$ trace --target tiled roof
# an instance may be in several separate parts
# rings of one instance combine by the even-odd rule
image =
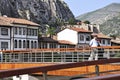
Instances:
[[[58,41],[53,39],[49,37],[40,37],[39,40],[41,42],[51,42],[58,43]]]
[[[104,33],[97,33],[99,34],[95,33],[92,33],[92,35],[97,35],[98,39],[99,38],[111,39],[112,38],[108,36],[103,34]]]
[[[115,43],[120,44],[120,39],[116,39],[118,40],[111,40],[111,42]]]
[[[17,18],[4,17],[0,16],[0,25],[3,25],[10,26],[14,24],[21,24],[26,25],[39,26],[39,24],[37,24],[31,21],[23,19]]]
[[[75,44],[69,41],[65,40],[59,40],[57,41],[61,44],[66,44],[75,45]]]
[[[91,33],[93,32],[83,29],[83,28],[72,27],[68,29],[70,29],[78,32],[82,32],[85,33],[83,32],[87,33],[85,32]]]
[[[0,20],[0,25],[5,26],[12,26],[12,24],[1,19]]]

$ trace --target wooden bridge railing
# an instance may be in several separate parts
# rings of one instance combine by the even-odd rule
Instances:
[[[0,63],[4,63],[17,62],[56,62],[54,63],[59,62],[77,62],[84,61],[88,60],[92,49],[90,48],[92,47],[86,46],[88,47],[78,48],[57,48],[41,49],[34,49],[18,50],[4,50],[0,51]],[[106,59],[117,57],[115,58],[119,58],[120,46],[102,46],[100,47],[95,47],[98,48],[104,48],[104,53],[102,53],[98,54],[98,59],[108,58]]]
[[[103,59],[96,61],[89,61],[81,62],[71,63],[61,64],[53,65],[38,67],[32,67],[28,68],[30,67],[26,68],[15,69],[5,70],[1,70],[0,73],[0,78],[3,78],[17,75],[28,74],[40,72],[44,73],[43,74],[44,80],[47,80],[47,72],[56,70],[65,69],[79,67],[87,66],[96,65],[97,66],[96,71],[96,73],[97,71],[99,75],[99,66],[97,65],[104,64],[115,63],[120,62],[120,58],[115,58],[113,59],[105,59],[101,60]]]
[[[85,47],[83,48],[54,48],[44,49],[46,48],[40,49],[41,48],[36,49],[32,49],[18,50],[0,50],[0,52],[8,53],[12,53],[10,52],[15,53],[13,52],[17,53],[28,52],[41,52],[42,51],[49,52],[53,51],[51,52],[71,52],[69,51],[74,52],[82,52],[80,51],[84,52],[83,51],[87,52],[91,50],[91,47]],[[120,46],[102,46],[100,47],[95,47],[93,48],[98,48],[111,49],[120,49]]]

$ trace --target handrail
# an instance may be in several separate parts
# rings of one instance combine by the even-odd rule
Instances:
[[[21,68],[17,69],[3,70],[0,71],[0,78],[8,77],[17,75],[28,74],[35,73],[39,72],[46,73],[49,71],[57,70],[64,69],[72,68],[79,67],[88,66],[95,65],[106,64],[111,63],[115,63],[120,62],[120,58],[116,58],[112,59],[102,59],[104,60],[100,59],[102,60],[92,61],[87,61],[81,62],[71,63],[63,64],[51,65],[47,66],[35,67]]]
[[[65,52],[69,51],[67,52],[72,51],[76,52],[75,51],[77,52],[84,51],[82,50],[87,51],[91,50],[91,48],[98,48],[111,49],[120,49],[120,46],[102,46],[100,47],[91,47],[77,48],[53,48],[45,49],[47,48],[43,49],[45,48],[41,49],[37,48],[39,49],[33,49],[19,50],[1,50],[0,52],[9,53],[10,52],[14,53],[15,51],[15,53],[28,52],[42,51],[47,51],[45,52],[49,51],[47,52],[52,51]]]

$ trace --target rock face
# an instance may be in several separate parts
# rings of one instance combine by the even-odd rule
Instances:
[[[0,0],[0,13],[1,17],[3,15],[7,15],[9,17],[13,17],[20,18],[18,17],[30,20],[37,23],[46,23],[54,21],[57,19],[59,19],[65,21],[69,20],[70,18],[74,18],[74,16],[68,7],[66,3],[62,0]]]

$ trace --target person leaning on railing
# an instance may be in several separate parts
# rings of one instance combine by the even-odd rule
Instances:
[[[98,49],[95,47],[98,47],[99,43],[97,39],[98,39],[97,35],[94,35],[92,40],[91,40],[89,44],[92,50],[91,49],[91,53],[90,56],[88,60],[91,60],[89,61],[96,59],[94,60],[98,60]]]

